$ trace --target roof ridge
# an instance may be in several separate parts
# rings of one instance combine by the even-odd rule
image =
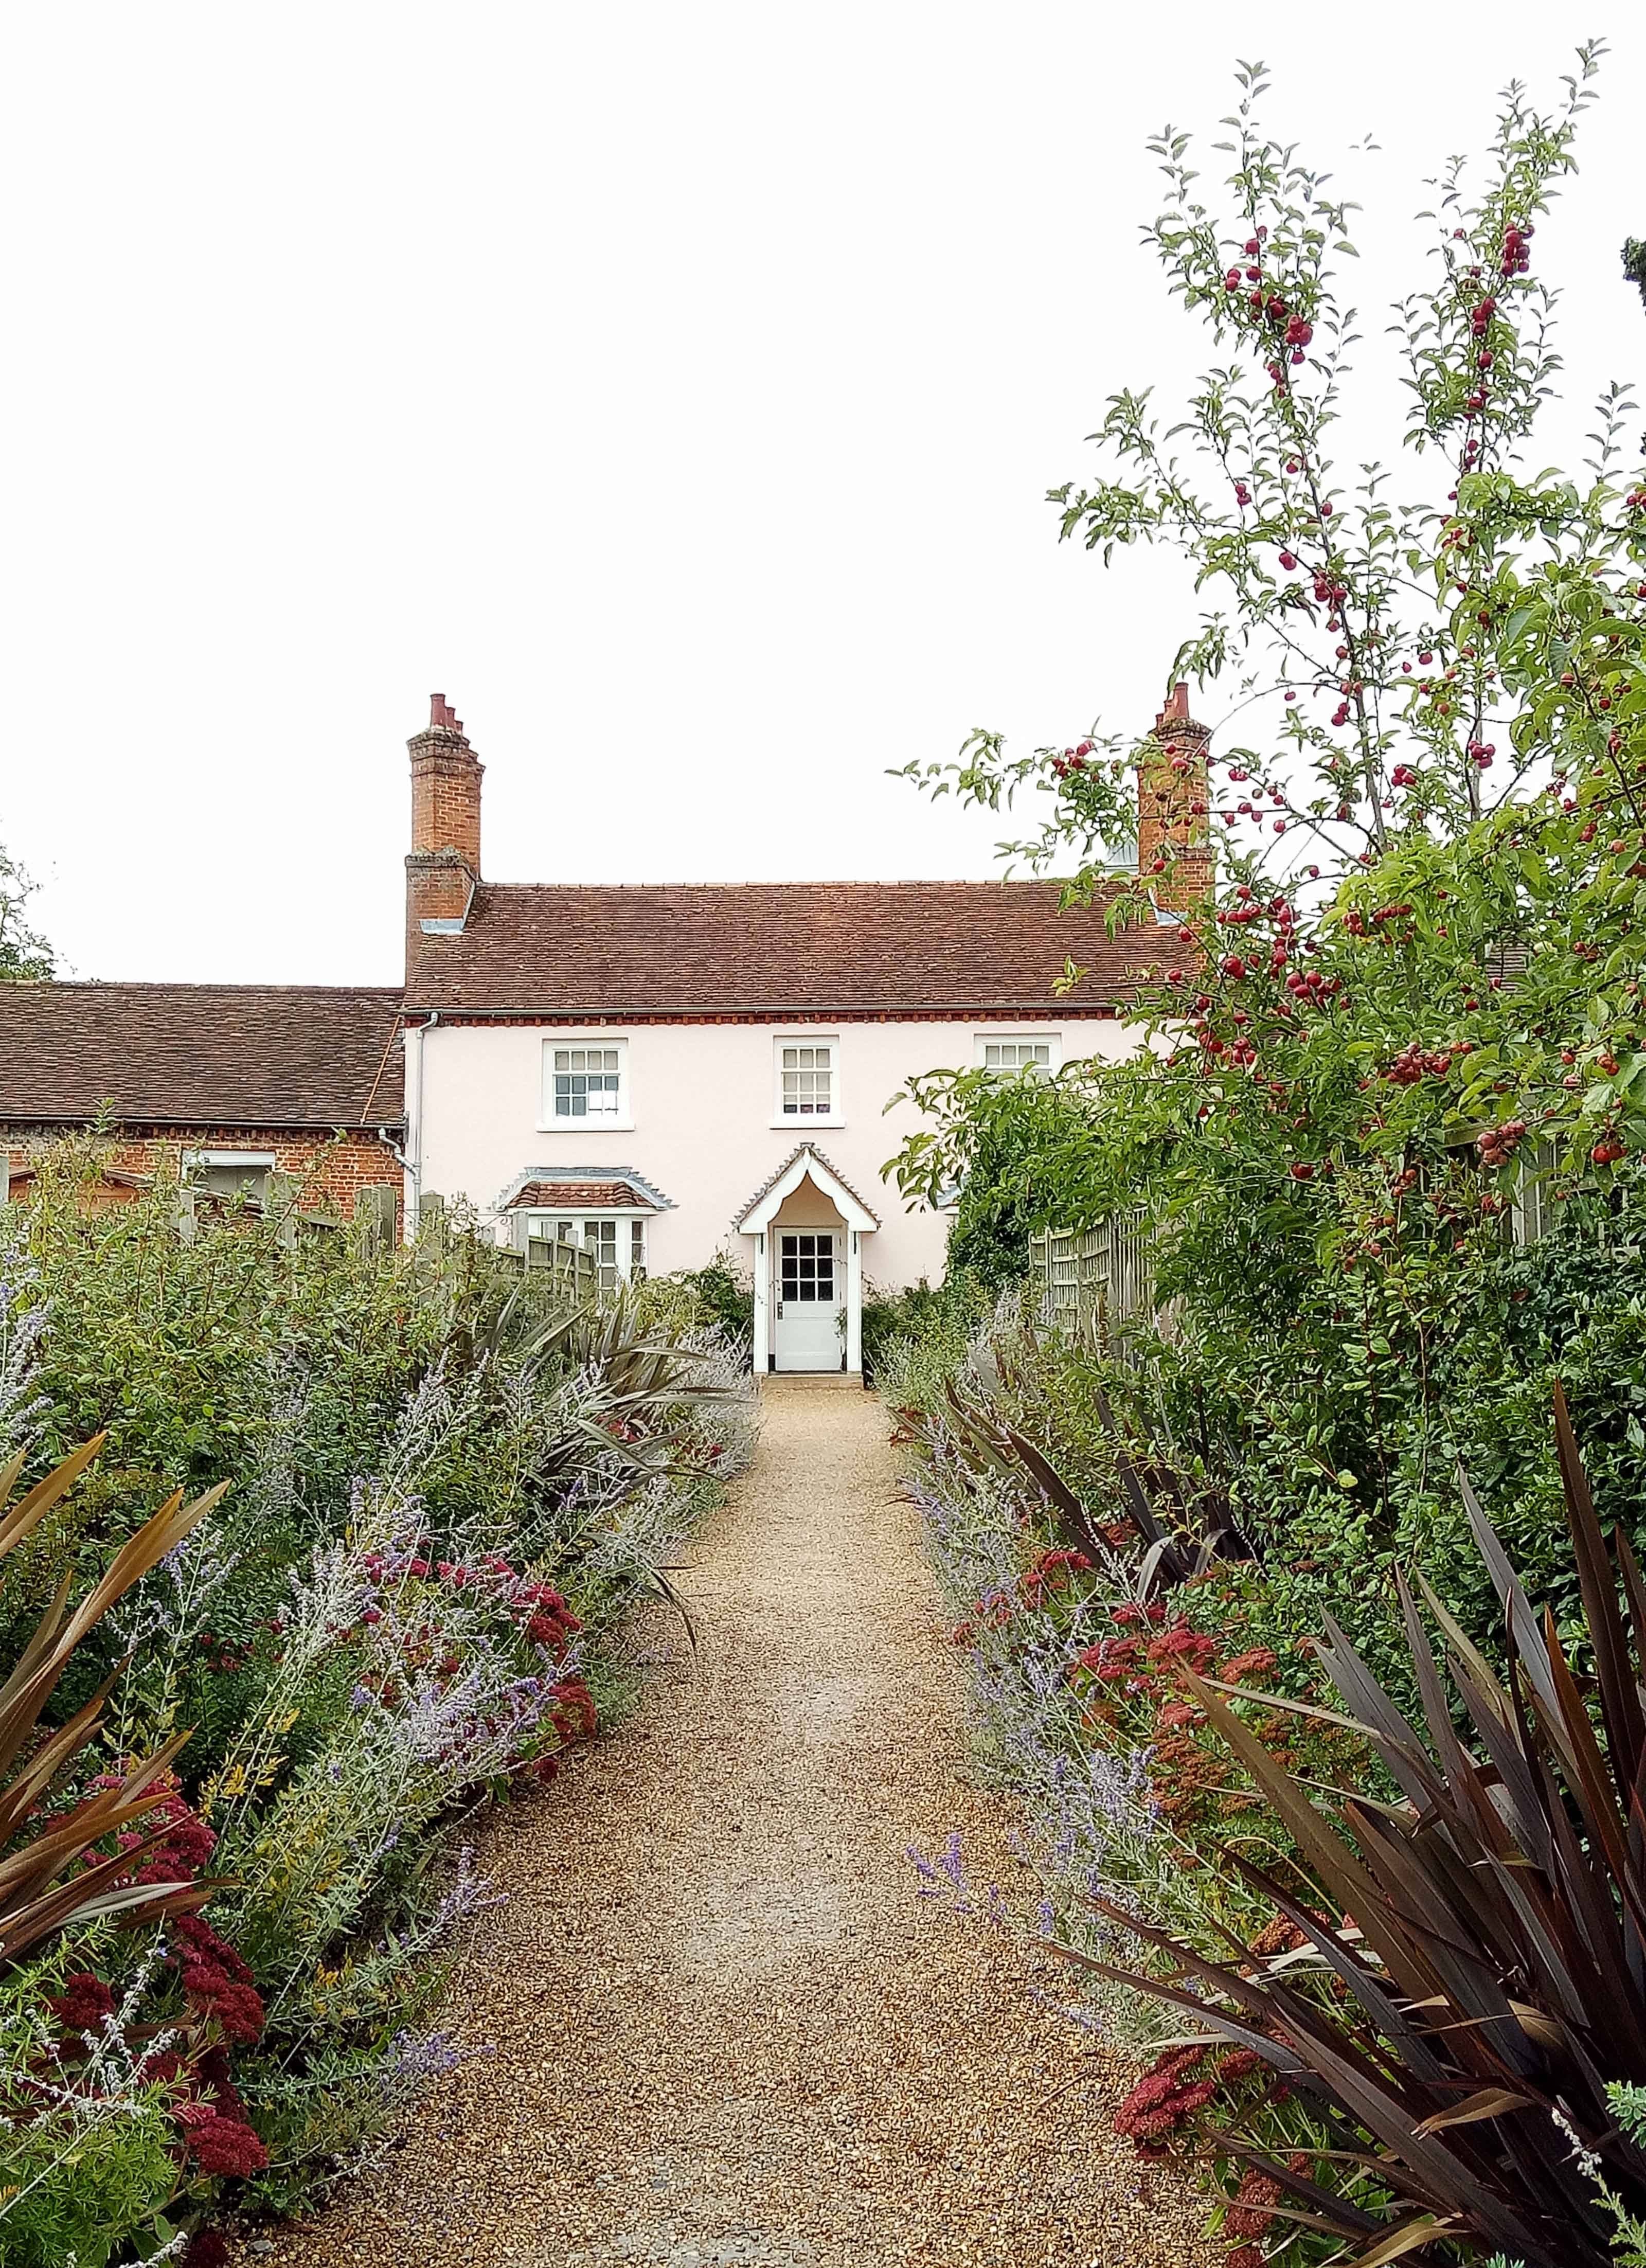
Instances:
[[[29,979],[6,989],[20,997],[28,995],[121,991],[156,993],[250,992],[317,995],[373,996],[393,1001],[404,998],[404,984],[332,983],[255,980],[79,978]]]
[[[510,893],[618,893],[637,895],[647,892],[723,891],[784,889],[1004,889],[1013,887],[1056,888],[1071,878],[1058,876],[1000,877],[991,878],[947,877],[777,879],[724,881],[604,882],[506,882],[482,880],[479,895]]]

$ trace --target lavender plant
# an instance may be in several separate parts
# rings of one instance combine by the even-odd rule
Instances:
[[[49,2000],[63,1987],[62,1961],[38,1964],[0,1981],[0,2255],[20,2268],[57,2268],[71,2254],[99,2268],[129,2231],[152,2228],[177,2187],[168,2085],[154,2070],[167,2043],[137,2038],[153,1964],[151,1956],[140,1963],[119,2007],[78,2037],[84,2054],[65,2066]]]
[[[50,1311],[40,1288],[40,1270],[29,1256],[26,1239],[13,1209],[0,1206],[0,1460],[33,1447],[49,1405],[38,1381],[41,1342]]]
[[[164,1208],[136,1203],[112,1219],[78,1212],[72,1159],[43,1168],[40,1200],[8,1223],[7,1412],[26,1412],[22,1464],[35,1468],[92,1408],[107,1419],[107,1478],[67,1521],[27,1521],[39,1581],[130,1521],[135,1480],[178,1474],[234,1485],[208,1491],[195,1533],[165,1537],[107,1624],[85,1637],[104,1673],[130,1656],[109,1700],[108,1747],[118,1756],[160,1746],[151,1834],[121,1839],[136,1789],[86,1766],[62,1797],[109,1830],[93,1881],[143,1911],[173,1882],[183,1914],[165,1936],[77,1931],[66,1975],[28,1968],[15,1993],[34,2042],[74,2088],[110,2012],[148,2058],[139,2116],[85,2130],[84,2185],[108,2233],[158,2258],[236,2180],[243,2196],[279,2209],[373,2146],[418,2087],[475,2044],[450,2037],[436,2005],[452,1945],[492,1897],[472,1851],[452,1852],[454,1827],[487,1800],[533,1787],[634,1675],[614,1663],[623,1617],[748,1452],[753,1389],[721,1340],[614,1313],[590,1322],[498,1309],[495,1267],[426,1274],[419,1257],[346,1245],[286,1252],[248,1220],[208,1224],[183,1248]],[[34,2051],[0,2011],[0,2086],[26,2087]],[[52,2113],[65,2138],[77,2131],[68,2099]]]

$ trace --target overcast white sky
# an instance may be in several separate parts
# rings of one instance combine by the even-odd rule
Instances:
[[[0,838],[40,877],[37,916],[80,976],[393,981],[399,974],[407,737],[446,692],[487,764],[485,865],[495,880],[587,881],[987,874],[997,826],[920,801],[886,767],[950,754],[974,723],[1028,744],[1149,721],[1194,602],[1177,568],[1135,554],[1113,570],[1058,542],[1046,488],[1092,465],[1084,441],[1115,387],[1198,368],[1201,336],[1162,291],[1136,231],[1157,204],[1145,133],[1165,121],[1215,134],[1237,52],[1275,67],[1271,115],[1369,208],[1356,294],[1392,437],[1400,414],[1380,310],[1410,273],[1423,174],[1488,133],[1497,85],[1517,73],[1549,96],[1579,34],[1613,41],[1578,178],[1538,240],[1539,263],[1566,287],[1570,432],[1599,383],[1646,369],[1646,312],[1618,278],[1621,237],[1646,233],[1642,11],[1606,0],[1579,21],[1547,6],[1139,9],[1040,0],[478,5],[82,4],[4,11],[4,712],[0,732]]]

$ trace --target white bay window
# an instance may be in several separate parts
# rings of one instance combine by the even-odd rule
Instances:
[[[525,1241],[541,1239],[577,1248],[593,1256],[597,1266],[599,1289],[604,1293],[615,1292],[624,1285],[643,1278],[645,1273],[645,1222],[642,1217],[610,1213],[576,1215],[529,1212],[523,1214]]]

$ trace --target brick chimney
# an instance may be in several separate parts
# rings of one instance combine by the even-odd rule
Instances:
[[[481,875],[481,809],[483,768],[471,749],[461,723],[442,693],[432,694],[430,725],[408,740],[412,789],[412,833],[407,868],[408,970],[417,943],[432,922],[462,927]]]
[[[1187,684],[1179,682],[1172,692],[1139,752],[1137,857],[1140,880],[1153,888],[1158,909],[1186,911],[1210,894],[1214,880],[1209,810],[1209,792],[1207,755],[1211,732],[1189,716]]]

